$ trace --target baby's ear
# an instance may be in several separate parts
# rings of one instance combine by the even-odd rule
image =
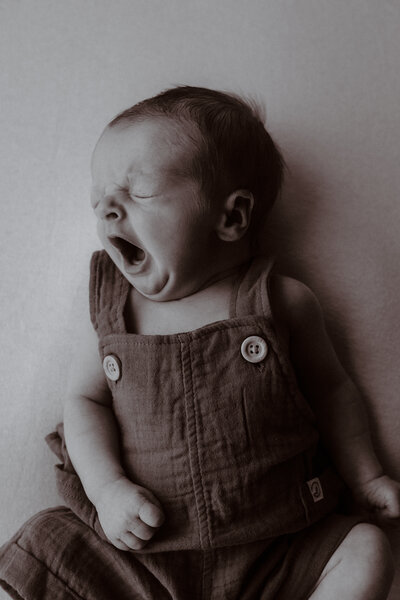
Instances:
[[[220,239],[224,241],[236,241],[241,239],[245,234],[250,224],[251,217],[254,204],[254,198],[252,193],[248,190],[236,190],[227,197],[224,202],[216,229],[217,234]]]

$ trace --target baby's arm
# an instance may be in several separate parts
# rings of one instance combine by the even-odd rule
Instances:
[[[372,446],[366,413],[359,392],[342,367],[336,355],[326,331],[321,308],[315,296],[307,286],[293,279],[284,277],[274,277],[271,286],[274,308],[283,332],[287,331],[287,341],[291,358],[301,389],[314,411],[322,439],[329,452],[339,472],[357,498],[375,512],[379,517],[400,518],[400,485],[385,475]]]
[[[87,495],[96,508],[101,525],[109,541],[122,550],[138,550],[144,547],[164,520],[160,504],[150,491],[132,483],[126,476],[120,462],[119,435],[116,421],[112,410],[111,397],[99,357],[97,337],[92,327],[83,326],[85,330],[75,353],[64,411],[64,426],[66,442],[69,454]]]

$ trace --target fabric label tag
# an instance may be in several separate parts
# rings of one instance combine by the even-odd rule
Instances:
[[[317,477],[307,481],[307,483],[308,487],[312,496],[314,502],[317,502],[324,499],[324,496],[322,486],[320,481],[318,477]]]

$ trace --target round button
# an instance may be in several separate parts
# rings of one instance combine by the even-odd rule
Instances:
[[[106,375],[109,379],[113,381],[117,381],[120,377],[121,373],[121,369],[119,360],[115,356],[111,355],[107,355],[103,361],[103,367]]]
[[[268,348],[267,344],[264,339],[258,336],[248,336],[243,342],[241,346],[241,353],[243,357],[247,361],[253,363],[258,363],[264,360],[268,352]]]

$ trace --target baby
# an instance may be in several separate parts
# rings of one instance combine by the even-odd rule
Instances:
[[[299,281],[271,272],[271,258],[256,255],[260,230],[280,190],[284,163],[255,108],[231,95],[202,88],[176,87],[120,113],[106,128],[94,149],[92,202],[103,250],[94,254],[91,265],[89,326],[84,325],[67,397],[64,420],[65,446],[61,431],[50,440],[64,462],[58,469],[60,488],[70,508],[61,507],[35,515],[0,552],[0,580],[15,598],[156,599],[190,600],[195,599],[386,599],[392,579],[392,562],[387,540],[379,528],[356,517],[337,512],[345,481],[357,500],[383,519],[400,517],[400,485],[385,475],[372,447],[360,395],[342,368],[326,332],[319,304],[312,291]]]

